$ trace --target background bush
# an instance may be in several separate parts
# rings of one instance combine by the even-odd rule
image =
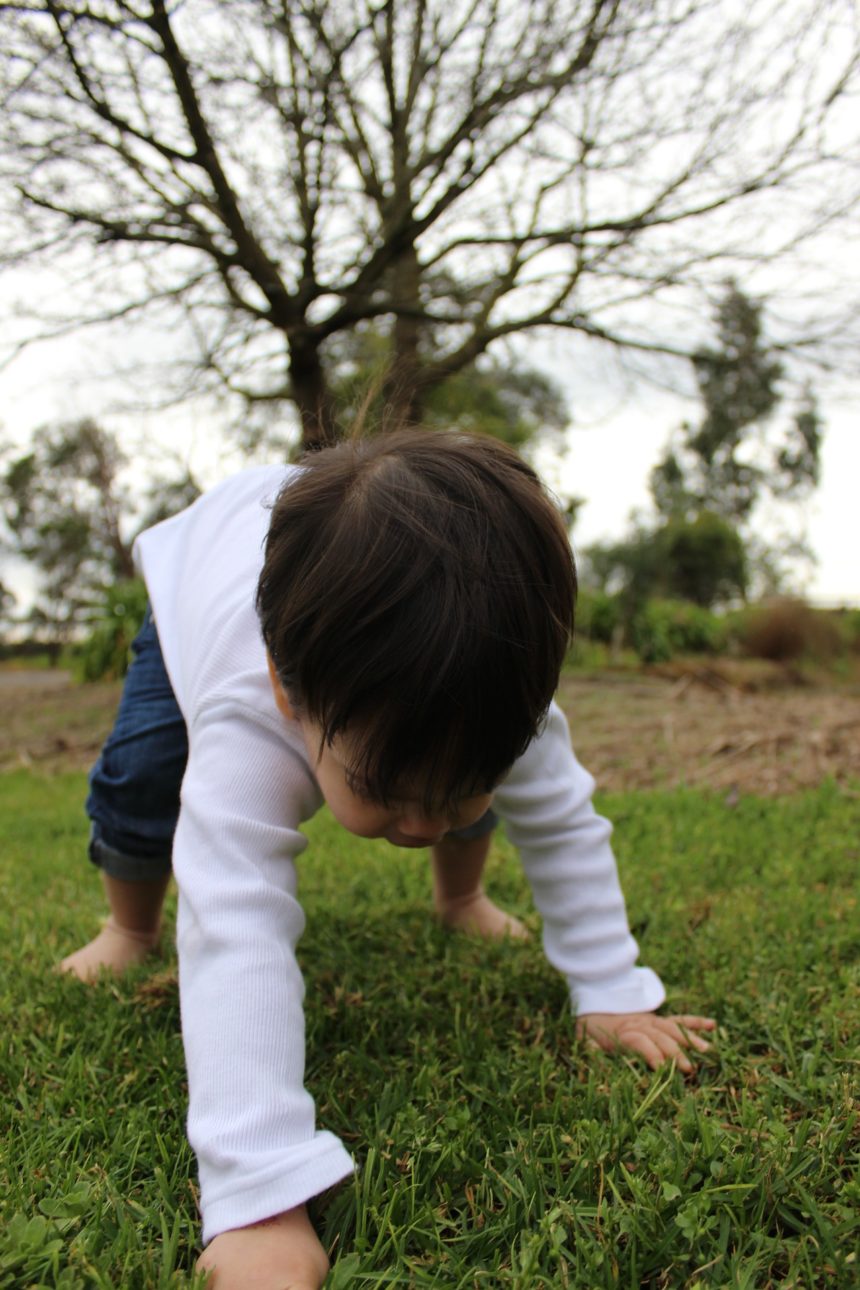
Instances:
[[[840,612],[838,616],[840,627],[845,645],[850,652],[860,654],[860,609],[847,609]]]
[[[118,679],[124,676],[131,660],[130,647],[142,624],[147,604],[147,591],[141,579],[118,581],[106,590],[103,604],[93,614],[94,627],[81,650],[78,666],[82,680]]]
[[[846,633],[836,614],[816,610],[798,599],[782,598],[763,604],[741,614],[735,619],[734,632],[743,652],[751,656],[778,662],[794,662],[803,659],[825,663],[830,662],[844,652],[846,644]]]
[[[632,644],[641,660],[648,663],[666,661],[676,654],[717,653],[724,649],[727,641],[727,620],[691,602],[675,600],[649,600],[633,620],[631,628]]]
[[[576,636],[610,645],[621,618],[618,598],[604,591],[585,587],[580,589],[577,596],[576,617]]]

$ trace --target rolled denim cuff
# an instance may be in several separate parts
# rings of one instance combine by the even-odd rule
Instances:
[[[121,852],[105,841],[94,826],[89,842],[88,853],[91,862],[109,876],[124,881],[152,881],[171,872],[171,854],[148,857],[134,856]]]

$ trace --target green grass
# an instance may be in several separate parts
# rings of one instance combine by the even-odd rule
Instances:
[[[780,802],[744,798],[732,809],[720,797],[686,792],[617,795],[601,804],[614,821],[628,904],[645,960],[662,972],[675,1009],[708,1011],[721,1021],[718,1045],[693,1078],[583,1051],[573,1037],[563,984],[543,961],[538,944],[489,946],[442,934],[427,916],[428,878],[422,856],[348,838],[320,816],[300,871],[309,927],[300,949],[308,984],[308,1076],[322,1124],[344,1137],[362,1166],[355,1180],[314,1204],[318,1231],[333,1255],[332,1290],[384,1287],[846,1287],[859,1285],[858,989],[860,800],[828,787]],[[84,857],[83,778],[16,773],[0,777],[3,1032],[0,1287],[190,1287],[197,1237],[193,1159],[183,1137],[185,1088],[175,986],[142,969],[126,982],[86,990],[49,972],[52,963],[94,930],[100,911],[98,884]],[[498,845],[488,883],[501,902],[530,918],[528,892],[511,851]]]

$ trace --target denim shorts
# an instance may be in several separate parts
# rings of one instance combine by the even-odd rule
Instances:
[[[90,859],[109,876],[128,881],[153,880],[170,872],[173,835],[179,815],[181,785],[189,753],[186,727],[165,668],[154,620],[148,607],[141,630],[132,644],[133,659],[127,674],[115,724],[90,774],[86,810],[91,822]],[[470,841],[494,830],[498,817],[489,809],[478,821],[464,829],[451,831],[451,836]]]
[[[180,790],[188,755],[186,727],[165,668],[154,621],[148,607],[141,630],[132,644],[133,660],[127,674],[115,724],[90,774],[86,810],[91,820],[90,859],[110,876],[131,881],[153,879],[171,870],[172,841],[179,813]]]

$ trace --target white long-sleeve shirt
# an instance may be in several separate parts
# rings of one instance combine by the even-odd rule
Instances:
[[[304,1087],[303,983],[294,952],[305,922],[297,896],[295,860],[307,843],[298,826],[323,804],[298,725],[285,719],[274,704],[254,601],[272,503],[293,468],[274,466],[248,469],[205,494],[189,509],[139,536],[135,554],[146,582],[169,676],[188,729],[189,753],[173,850],[173,867],[179,891],[177,934],[182,1025],[189,1084],[188,1135],[198,1158],[204,1240],[299,1205],[352,1172],[353,1160],[335,1135],[315,1128],[313,1100]],[[573,756],[563,713],[553,704],[544,727],[495,794],[494,805],[519,852],[543,922],[546,957],[567,979],[576,1012],[620,1012],[654,1010],[665,998],[661,982],[650,969],[638,967],[610,843],[610,826],[591,807],[592,781]]]

